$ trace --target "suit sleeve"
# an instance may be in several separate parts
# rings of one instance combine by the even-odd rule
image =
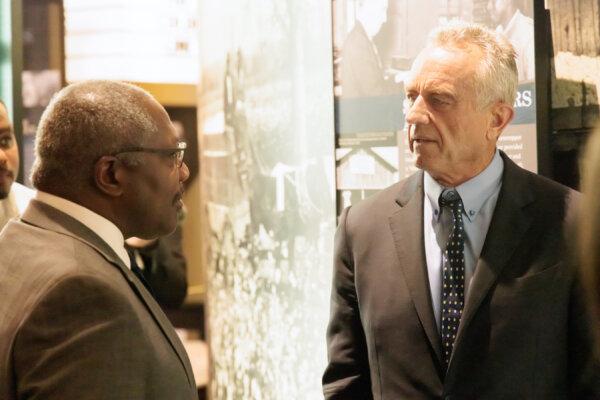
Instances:
[[[570,398],[579,399],[600,399],[600,362],[598,354],[598,349],[594,346],[600,346],[600,343],[594,344],[594,337],[593,330],[594,324],[597,324],[593,317],[578,276],[576,276],[571,293],[569,316],[569,340],[568,344],[569,352],[569,365],[568,369],[570,386],[571,389]]]
[[[145,367],[152,362],[151,355],[153,350],[146,338],[146,333],[132,308],[131,299],[105,282],[93,276],[71,276],[57,283],[44,295],[21,325],[14,344],[14,372],[17,378],[20,398],[35,400],[77,399],[82,400],[125,399],[144,399]]]
[[[371,385],[365,336],[361,321],[355,283],[354,264],[346,229],[349,207],[343,211],[335,236],[334,255],[334,272],[331,299],[331,309],[330,320],[327,332],[328,362],[323,378],[323,390],[326,400],[357,399],[372,399]]]

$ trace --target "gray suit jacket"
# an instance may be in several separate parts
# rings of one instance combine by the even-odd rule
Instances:
[[[574,269],[567,252],[563,231],[577,193],[546,179],[519,168],[502,153],[505,166],[501,191],[468,294],[452,357],[447,371],[442,369],[440,339],[434,318],[426,265],[423,234],[423,176],[420,172],[343,212],[335,238],[335,264],[330,323],[327,331],[329,362],[323,378],[325,399],[537,399],[598,398],[598,365],[592,361],[590,325]]]
[[[122,262],[112,249],[93,232],[71,217],[43,203],[33,200],[19,221],[10,222],[0,236],[0,400],[29,399],[197,399],[197,392],[190,364],[182,344],[160,308],[142,284]]]

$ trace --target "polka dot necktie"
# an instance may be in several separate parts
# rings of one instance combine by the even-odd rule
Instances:
[[[464,241],[465,237],[462,218],[463,204],[459,194],[454,190],[445,189],[441,195],[439,201],[441,207],[451,212],[452,218],[452,230],[449,236],[444,255],[442,287],[441,327],[443,359],[447,368],[450,360],[464,305],[464,277],[465,271],[464,248]]]

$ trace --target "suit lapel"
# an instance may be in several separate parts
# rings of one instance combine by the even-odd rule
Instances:
[[[423,189],[422,184],[423,174],[419,172],[411,177],[402,188],[400,193],[396,200],[401,208],[389,217],[389,221],[400,266],[421,324],[432,349],[439,363],[441,359],[441,347],[439,335],[435,321],[427,272],[424,244],[423,227]]]
[[[504,162],[504,169],[502,186],[480,257],[477,263],[470,287],[468,291],[464,309],[454,347],[454,354],[461,349],[464,336],[477,310],[518,246],[531,225],[533,217],[524,208],[535,200],[534,195],[527,183],[527,174],[501,151]],[[453,365],[451,360],[449,368]]]
[[[192,370],[186,352],[167,318],[151,295],[139,280],[107,243],[86,226],[70,216],[46,204],[33,199],[20,219],[26,223],[63,234],[83,242],[92,247],[110,263],[117,268],[126,279],[134,291],[142,301],[166,337],[178,356],[186,371],[190,385],[195,386]]]

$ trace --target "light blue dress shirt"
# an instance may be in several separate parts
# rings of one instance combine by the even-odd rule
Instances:
[[[469,286],[486,237],[501,187],[504,163],[497,149],[495,154],[490,164],[478,175],[454,188],[459,194],[464,206],[463,216],[464,230],[466,234],[465,247],[465,301],[468,296]],[[446,188],[441,185],[425,171],[424,176],[424,238],[427,268],[434,312],[437,325],[439,331],[441,323],[441,291],[443,266],[447,261],[443,251],[452,227],[451,214],[448,210],[441,211],[438,201],[441,193]]]

